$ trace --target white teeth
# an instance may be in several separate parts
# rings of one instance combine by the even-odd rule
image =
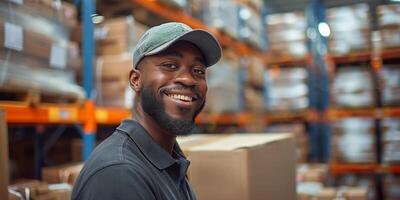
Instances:
[[[178,100],[187,101],[192,101],[192,97],[183,95],[175,94],[170,94],[172,95],[168,95],[171,97]]]

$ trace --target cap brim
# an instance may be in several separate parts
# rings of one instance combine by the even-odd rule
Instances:
[[[202,53],[206,61],[207,68],[215,64],[220,60],[222,53],[221,47],[219,43],[215,37],[208,32],[203,30],[195,30],[197,29],[190,31],[175,39],[164,44],[149,52],[144,55],[148,56],[157,54],[166,49],[173,44],[179,41],[187,41],[194,44],[196,46],[197,46]]]

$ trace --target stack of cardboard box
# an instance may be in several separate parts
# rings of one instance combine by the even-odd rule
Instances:
[[[302,163],[307,162],[307,160],[309,152],[309,148],[310,144],[308,134],[307,135],[305,124],[303,123],[297,122],[299,123],[284,123],[270,124],[266,127],[268,132],[281,133],[293,133],[294,137],[295,137],[296,147],[296,154],[297,162]]]
[[[328,181],[328,177],[329,169],[327,165],[323,164],[302,164],[298,165],[297,172],[297,184],[298,200],[330,200],[335,199],[358,200],[365,200],[370,199],[370,194],[368,186],[353,186],[327,187]]]
[[[398,33],[400,32],[400,5],[396,4],[393,4],[389,5],[380,5],[377,10],[379,19],[379,28],[381,39],[381,43],[383,48],[388,48],[399,47],[400,45],[400,38]]]
[[[246,69],[244,79],[245,79],[244,94],[245,106],[247,110],[254,112],[264,112],[264,77],[266,72],[266,68],[264,64],[263,60],[258,57],[247,57],[245,61],[246,66],[244,69]]]
[[[107,19],[102,23],[96,25],[95,31],[97,59],[96,64],[96,78],[97,100],[97,104],[101,106],[112,107],[124,107],[128,108],[132,106],[133,100],[133,94],[129,86],[129,73],[133,66],[132,55],[132,51],[139,39],[147,29],[147,27],[134,20],[132,16],[131,16],[112,19]]]
[[[262,59],[258,57],[253,56],[251,57],[247,57],[244,59],[242,59],[244,67],[241,68],[240,75],[240,79],[242,82],[242,92],[244,105],[244,109],[252,114],[253,118],[246,126],[246,130],[249,132],[265,132],[264,103],[264,77],[266,70],[264,63]]]
[[[335,176],[335,184],[341,187],[357,187],[366,188],[368,192],[367,193],[367,199],[376,199],[377,197],[377,187],[378,181],[377,183],[376,178],[377,177],[372,174],[353,174],[349,173],[347,174],[343,174]]]
[[[212,28],[218,29],[235,38],[239,38],[238,32],[239,28],[238,11],[237,13],[238,6],[236,2],[231,0],[221,0],[217,1],[211,0],[205,0],[201,1],[203,22],[208,26]]]
[[[319,183],[323,185],[327,184],[328,179],[329,169],[327,165],[325,164],[298,164],[297,167],[297,183],[311,182],[315,182]]]
[[[337,162],[342,163],[375,163],[377,158],[376,151],[375,124],[373,119],[369,118],[347,118],[342,120],[336,121],[332,126],[333,130],[332,139],[332,159]]]
[[[383,162],[388,163],[400,163],[400,119],[398,118],[385,118],[383,119],[382,120],[382,125],[381,129],[382,133],[382,158]]]
[[[384,177],[383,182],[383,187],[384,199],[389,200],[395,200],[400,199],[400,176],[398,175],[388,174]]]
[[[308,97],[309,89],[307,83],[307,69],[304,67],[296,67],[284,68],[274,67],[268,69],[268,75],[266,76],[265,95],[265,105],[267,111],[283,111],[287,112],[298,111],[302,111],[309,107],[309,102]]]
[[[334,55],[342,55],[354,52],[365,51],[370,50],[370,32],[369,27],[370,21],[369,12],[369,8],[368,4],[354,4],[356,5],[340,7],[333,8],[327,9],[327,20],[330,27],[331,32],[331,36],[329,38],[329,43],[328,47],[330,53]]]
[[[8,199],[11,200],[29,199],[34,200],[70,200],[72,190],[72,186],[68,184],[47,184],[46,182],[42,182],[35,180],[24,180],[19,182],[8,187],[9,190]]]
[[[238,33],[240,39],[261,50],[265,50],[266,46],[265,23],[263,23],[263,19],[260,10],[258,10],[252,6],[249,5],[245,3],[240,3],[239,5],[238,3],[239,21],[239,29]]]
[[[0,48],[0,68],[2,73],[0,83],[0,90],[7,92],[27,92],[34,91],[44,95],[52,95],[62,101],[61,97],[68,97],[76,101],[81,101],[84,97],[84,92],[82,88],[77,85],[75,78],[76,72],[80,67],[80,55],[78,47],[76,43],[70,41],[70,33],[73,27],[77,22],[76,10],[74,6],[64,2],[57,4],[56,2],[47,0],[21,2],[19,1],[0,2],[0,42],[2,45]]]
[[[214,66],[208,69],[207,74],[208,72],[207,82],[208,86],[207,99],[204,111],[212,113],[223,113],[236,112],[240,111],[242,107],[240,99],[240,95],[241,83],[239,75],[240,69],[240,60],[237,54],[232,51],[228,50],[224,50],[222,59]]]
[[[368,192],[367,188],[355,187],[342,187],[340,188],[323,188],[312,194],[303,194],[299,195],[298,200],[331,200],[335,199],[356,200],[368,200]]]
[[[384,65],[382,69],[380,75],[381,85],[381,100],[383,105],[386,106],[393,106],[400,105],[400,71],[399,64],[396,65]]]
[[[273,14],[267,16],[267,25],[268,47],[268,53],[271,59],[275,59],[293,57],[304,57],[307,53],[306,40],[305,36],[306,28],[306,22],[305,17],[303,12],[293,12],[289,13],[285,13]]]
[[[369,107],[373,107],[375,104],[375,95],[373,78],[371,69],[367,66],[343,66],[337,70],[337,73],[334,80],[334,84],[332,90],[332,104],[336,107],[356,108]]]

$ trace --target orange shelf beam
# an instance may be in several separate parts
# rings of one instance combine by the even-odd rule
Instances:
[[[329,120],[333,120],[351,117],[375,117],[377,112],[377,110],[372,108],[368,108],[366,109],[329,109],[327,112],[328,118]]]
[[[75,123],[84,124],[86,121],[86,110],[82,107],[74,105],[39,105],[34,107],[25,105],[0,104],[0,108],[5,110],[7,123],[16,124],[77,124]]]
[[[305,110],[307,111],[295,112],[282,112],[270,113],[266,113],[264,119],[265,123],[283,122],[287,121],[302,120],[302,121],[315,122],[318,120],[318,116],[316,111],[310,110]]]
[[[351,117],[371,117],[373,118],[380,119],[384,117],[400,117],[400,107],[386,107],[382,108],[372,108],[352,109],[329,109],[326,114],[328,120],[333,120]]]
[[[337,64],[351,63],[354,62],[361,62],[365,61],[366,62],[371,60],[371,54],[368,50],[368,52],[362,52],[352,53],[341,56],[332,56],[333,61]]]
[[[128,109],[122,108],[96,108],[95,114],[96,118],[96,122],[99,124],[108,125],[116,125],[120,124],[121,121],[128,118],[131,118],[131,113]]]
[[[252,115],[248,113],[225,114],[223,114],[201,113],[203,114],[199,114],[196,119],[196,123],[203,124],[217,124],[224,125],[237,124],[242,125],[246,124],[250,122],[252,118]]]
[[[389,170],[391,173],[400,174],[400,165],[391,165],[393,166],[389,166]]]
[[[384,116],[387,117],[400,117],[400,107],[386,107],[382,109],[383,113]]]
[[[395,48],[393,49],[383,49],[381,53],[382,60],[383,59],[400,59],[400,48]]]
[[[131,0],[134,4],[140,6],[153,13],[167,20],[181,22],[186,24],[190,26],[195,29],[204,29],[209,31],[214,34],[222,45],[228,47],[232,49],[241,55],[247,55],[252,54],[262,56],[258,52],[254,50],[247,45],[234,39],[233,38],[223,34],[216,29],[211,28],[202,23],[200,20],[193,18],[185,14],[183,10],[171,8],[156,1],[146,0]]]
[[[304,57],[294,57],[288,56],[276,58],[274,58],[271,56],[267,56],[267,60],[266,64],[267,64],[272,67],[275,65],[276,66],[280,66],[291,65],[289,66],[298,65],[305,65],[310,64],[312,63],[312,59],[311,55],[307,55]]]
[[[400,165],[394,165],[374,164],[344,164],[332,163],[330,166],[332,173],[335,175],[346,173],[392,173],[399,174],[400,172]]]
[[[379,168],[379,164],[344,164],[332,163],[330,166],[331,171],[334,175],[346,173],[373,173],[377,172]]]

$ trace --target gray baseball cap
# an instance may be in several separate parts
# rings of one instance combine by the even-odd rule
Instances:
[[[144,34],[140,39],[134,50],[133,55],[133,65],[135,69],[138,63],[146,56],[154,55],[166,49],[173,44],[178,41],[187,41],[197,46],[202,53],[205,59],[205,63],[207,67],[211,66],[218,62],[221,57],[221,47],[219,43],[215,37],[210,33],[204,30],[190,28],[188,25],[182,23],[174,22],[168,22],[151,28],[147,31]]]

